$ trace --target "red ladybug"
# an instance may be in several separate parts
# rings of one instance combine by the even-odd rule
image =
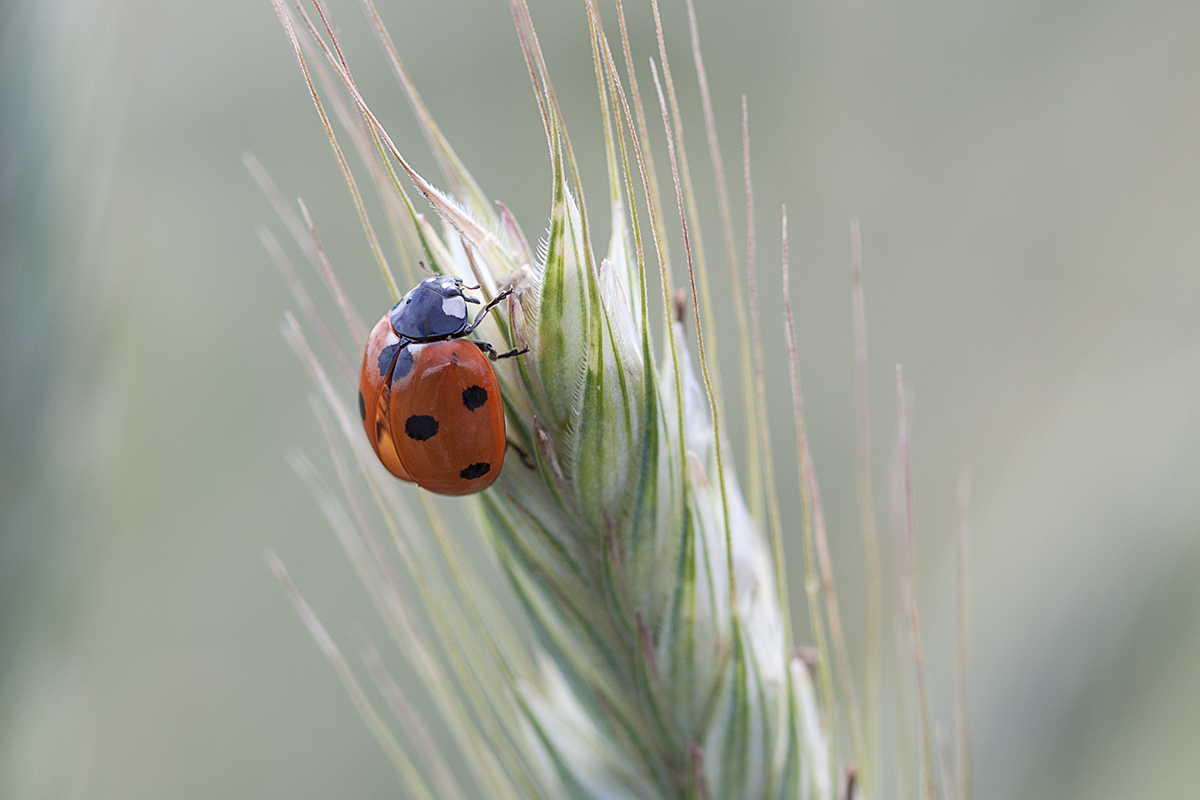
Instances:
[[[498,354],[490,344],[466,339],[491,309],[511,293],[509,289],[495,296],[470,322],[466,304],[480,301],[464,294],[462,279],[438,275],[424,279],[379,320],[368,338],[360,377],[359,408],[366,435],[379,459],[394,476],[440,494],[461,495],[484,490],[499,476],[507,445],[504,413],[498,383],[488,360],[520,355],[525,349]]]

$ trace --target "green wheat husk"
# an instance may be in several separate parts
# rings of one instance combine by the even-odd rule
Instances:
[[[589,225],[576,160],[524,0],[510,3],[545,130],[553,182],[548,228],[535,250],[505,206],[491,203],[453,151],[423,104],[371,0],[363,6],[438,164],[445,191],[411,168],[353,82],[326,7],[272,0],[307,81],[389,295],[376,304],[384,309],[418,278],[416,265],[477,284],[487,300],[508,287],[514,291],[478,330],[499,349],[528,348],[527,355],[496,364],[513,448],[494,487],[457,503],[468,510],[474,529],[452,531],[441,500],[392,479],[374,457],[353,411],[356,365],[366,328],[342,290],[302,202],[302,223],[252,156],[246,162],[339,305],[351,344],[321,319],[281,245],[265,230],[259,234],[296,295],[305,324],[288,314],[283,331],[319,387],[313,404],[333,458],[336,487],[299,453],[290,460],[316,495],[404,661],[398,680],[373,644],[359,642],[363,665],[395,720],[389,723],[273,553],[270,564],[401,777],[405,794],[417,798],[805,798],[876,797],[877,769],[847,666],[819,502],[795,383],[803,520],[782,521],[776,504],[759,343],[748,144],[745,171],[750,228],[749,317],[739,288],[732,297],[739,324],[750,443],[749,492],[744,495],[726,450],[718,366],[712,349],[715,309],[708,285],[679,110],[656,3],[658,58],[649,64],[667,145],[668,191],[661,191],[624,19],[619,1],[621,70],[592,0],[585,1],[605,133],[611,227],[603,244]],[[782,558],[784,536],[806,545],[808,595],[817,652],[814,667],[793,650]],[[693,8],[688,10],[734,285],[740,277]],[[834,743],[838,720],[826,626],[832,635],[856,765],[846,770]],[[482,544],[506,579],[519,613],[512,618],[469,552]],[[377,193],[392,242],[380,241],[360,183]],[[669,254],[667,225],[682,234],[683,253]],[[393,250],[405,274],[397,282],[389,258]],[[426,718],[409,698],[428,698]],[[416,209],[431,205],[441,226]],[[358,161],[353,167],[341,140],[348,140]],[[826,597],[818,597],[817,561]]]

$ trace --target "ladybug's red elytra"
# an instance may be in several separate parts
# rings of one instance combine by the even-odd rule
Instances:
[[[359,410],[367,437],[380,461],[394,476],[439,494],[462,495],[484,490],[497,478],[502,467],[507,444],[504,412],[498,383],[489,360],[519,355],[526,350],[517,348],[498,355],[490,344],[467,339],[490,310],[512,292],[502,291],[482,308],[472,322],[467,315],[467,303],[478,304],[479,300],[465,295],[463,280],[450,276],[426,277],[379,320],[368,337],[359,383]]]

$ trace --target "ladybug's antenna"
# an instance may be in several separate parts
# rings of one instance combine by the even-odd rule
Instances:
[[[427,274],[432,276],[436,274],[433,270],[428,267],[423,260],[419,260],[418,265],[421,270]]]

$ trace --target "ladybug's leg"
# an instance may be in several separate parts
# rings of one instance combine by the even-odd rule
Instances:
[[[489,301],[479,312],[472,323],[460,334],[465,336],[473,331],[482,321],[491,310],[506,298],[513,293],[513,289],[509,288],[502,291]]]
[[[480,350],[488,355],[489,359],[494,361],[499,359],[517,356],[528,352],[528,348],[515,348],[504,353],[497,353],[493,345],[488,342],[478,341],[472,340],[472,343],[476,345]]]
[[[525,354],[529,351],[529,347],[523,348],[514,348],[504,353],[497,354],[494,351],[489,353],[489,357],[492,361],[501,359],[513,357]]]

